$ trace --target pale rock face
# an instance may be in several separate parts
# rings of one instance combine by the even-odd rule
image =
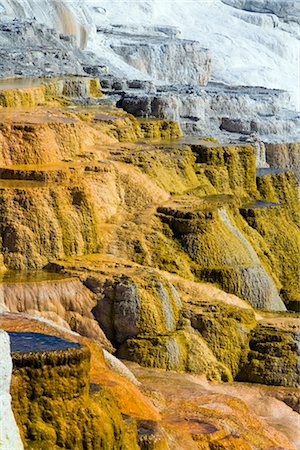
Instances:
[[[266,146],[266,157],[267,161],[271,167],[276,168],[280,167],[288,169],[294,172],[298,184],[300,185],[300,145],[299,141],[294,143],[288,143],[280,144],[268,143]]]
[[[157,33],[163,33],[171,39],[178,38],[177,27],[183,39],[191,39],[199,42],[199,46],[210,50],[212,57],[212,80],[233,85],[246,85],[285,89],[291,93],[293,104],[300,110],[300,99],[298,82],[300,21],[300,9],[298,1],[270,0],[209,0],[205,1],[191,0],[186,1],[178,0],[134,0],[46,0],[40,3],[33,0],[0,0],[0,9],[1,17],[35,18],[40,22],[54,28],[58,31],[76,36],[78,44],[92,51],[119,74],[132,79],[144,79],[148,75],[135,67],[137,61],[131,58],[131,67],[110,46],[106,34],[102,32],[97,33],[96,29],[120,24],[127,26],[127,38],[129,25],[139,31],[130,31],[144,37],[146,43],[150,28]],[[162,54],[151,68],[151,72],[159,71]]]
[[[35,20],[4,20],[1,16],[0,29],[0,69],[1,77],[10,77],[14,75],[28,76],[32,76],[36,77],[50,75],[54,76],[66,74],[75,75],[80,75],[84,74],[81,63],[88,60],[85,54],[79,50],[73,37],[59,35],[56,31],[36,22]]]
[[[0,330],[0,352],[1,356],[0,361],[0,450],[20,450],[24,449],[20,436],[20,434],[15,420],[11,406],[10,385],[12,369],[12,360],[10,354],[10,343],[8,334],[2,330]]]
[[[292,13],[286,17],[279,6],[258,13],[239,10],[232,6],[227,5],[220,0],[199,1],[191,0],[183,2],[179,0],[167,0],[163,2],[156,0],[147,1],[137,0],[133,2],[129,0],[101,0],[101,13],[95,10],[94,21],[98,24],[123,24],[152,26],[156,24],[174,26],[180,29],[182,38],[197,40],[201,46],[209,49],[212,55],[212,80],[234,85],[246,85],[285,89],[291,93],[294,104],[299,103],[298,76],[297,64],[299,63],[299,43],[297,37],[297,25],[293,16],[299,17],[297,2]],[[88,0],[89,4],[95,8],[100,4],[98,0]],[[271,5],[287,3],[273,0]],[[282,14],[287,23],[280,19]],[[291,14],[294,20],[289,23]],[[125,9],[127,14],[122,14]],[[252,19],[255,14],[257,19]],[[261,4],[267,2],[255,2]]]
[[[73,331],[101,342],[106,348],[110,347],[102,331],[94,319],[91,311],[95,304],[95,300],[93,294],[76,279],[65,279],[67,280],[53,281],[12,282],[10,283],[2,282],[0,285],[0,310],[8,311],[14,313],[26,313],[38,317],[42,320],[55,322],[59,326]]]
[[[199,85],[206,85],[209,79],[211,70],[211,59],[210,52],[206,49],[202,48],[199,42],[179,39],[172,37],[171,39],[168,33],[170,29],[161,27],[161,31],[153,31],[147,27],[143,27],[140,35],[126,37],[128,27],[121,27],[122,32],[118,35],[113,27],[112,27],[105,43],[128,64],[143,73],[150,76],[154,81],[159,82],[175,83]]]

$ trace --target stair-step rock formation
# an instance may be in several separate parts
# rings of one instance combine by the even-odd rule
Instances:
[[[101,347],[94,342],[74,335],[65,330],[57,328],[46,322],[37,321],[22,315],[5,314],[0,316],[1,326],[10,333],[13,364],[11,391],[13,401],[12,405],[24,445],[25,449],[46,448],[70,448],[79,449],[84,446],[89,449],[100,448],[118,448],[122,449],[141,448],[138,444],[139,436],[137,429],[140,421],[151,421],[155,424],[160,418],[159,413],[147,398],[143,396],[133,384],[111,370],[105,363]],[[129,370],[125,368],[124,373]]]
[[[270,384],[274,385],[283,384],[291,386],[298,386],[300,380],[299,363],[297,355],[299,348],[300,335],[296,322],[291,321],[291,324],[287,326],[282,325],[278,327],[267,324],[267,326],[260,325],[252,331],[249,344],[251,349],[248,356],[248,360],[240,375],[240,379],[247,381],[258,382],[263,379],[266,380],[266,384]]]
[[[218,282],[225,290],[235,293],[252,302],[254,306],[284,309],[276,289],[281,289],[285,302],[296,301],[299,291],[297,277],[299,269],[298,252],[299,245],[297,185],[290,172],[261,174],[256,178],[256,150],[250,145],[221,145],[210,140],[187,143],[166,142],[171,138],[177,138],[179,134],[178,126],[173,121],[143,120],[139,121],[117,110],[112,114],[97,114],[95,109],[77,108],[68,110],[56,107],[45,113],[39,108],[28,113],[3,111],[2,116],[1,187],[1,225],[3,262],[6,267],[12,269],[43,268],[50,260],[90,253],[111,252],[147,265],[180,271],[186,266],[186,273],[208,281]],[[144,139],[164,139],[165,143],[138,142]],[[260,209],[255,206],[255,199],[265,202]],[[172,192],[174,199],[169,205],[165,202]],[[174,248],[179,262],[174,267]],[[274,228],[274,216],[281,218]],[[227,237],[222,244],[219,233]],[[138,197],[147,199],[147,207]],[[139,176],[144,180],[143,185],[137,182]],[[286,251],[290,258],[281,258]],[[278,238],[278,226],[282,232]],[[46,214],[49,221],[43,221]],[[145,240],[145,234],[152,237]],[[262,288],[255,291],[257,285]]]
[[[146,366],[205,373],[208,379],[229,380],[235,378],[249,380],[247,367],[252,357],[251,339],[257,325],[257,320],[254,310],[245,302],[210,285],[195,282],[142,266],[112,256],[95,255],[87,257],[78,257],[69,261],[51,264],[48,268],[55,271],[78,277],[96,296],[97,302],[93,310],[94,316],[117,350],[117,355],[123,358],[132,360]],[[291,343],[289,349],[284,346],[277,360],[271,360],[265,368],[263,359],[261,371],[258,376],[261,382],[272,384],[273,371],[277,372],[277,364],[288,365],[293,376],[287,377],[283,371],[277,374],[279,385],[298,386],[296,362],[297,356],[296,335],[299,329],[296,320],[286,312],[278,322],[287,324],[276,329],[276,319],[273,325],[275,334],[281,339],[281,329],[285,330],[282,335],[288,335]],[[264,333],[261,343],[257,332],[258,345],[264,346]],[[269,320],[259,317],[259,324]]]
[[[26,448],[50,447],[138,449],[185,448],[181,439],[182,423],[188,423],[185,435],[192,448],[218,447],[225,438],[225,448],[250,448],[254,439],[252,432],[261,422],[255,417],[245,423],[240,419],[248,414],[244,405],[233,400],[227,426],[221,425],[223,413],[201,416],[197,408],[187,405],[187,417],[163,417],[141,393],[134,377],[107,355],[105,364],[102,348],[147,367],[203,374],[216,382],[242,380],[295,388],[299,382],[296,364],[298,331],[293,312],[287,312],[286,308],[296,309],[299,299],[299,196],[294,174],[286,169],[265,167],[262,148],[248,143],[220,143],[213,137],[181,138],[178,122],[153,117],[138,119],[102,100],[99,82],[82,79],[60,80],[19,89],[3,88],[0,116],[0,227],[1,306],[0,326],[9,331],[50,334],[83,345],[66,350],[14,353],[16,383],[12,382],[13,406]],[[283,437],[262,426],[259,445],[262,449],[277,446],[292,448]],[[57,383],[58,389],[51,391],[48,379],[57,377],[62,374]],[[238,417],[247,432],[232,424],[232,417]],[[29,388],[28,377],[38,382],[34,392]],[[117,367],[126,378],[112,374],[111,367]],[[71,416],[64,417],[67,405]],[[85,98],[92,94],[93,104]],[[62,396],[68,399],[62,407]],[[69,432],[72,423],[75,433]]]
[[[8,78],[0,81],[0,106],[4,108],[30,107],[41,106],[51,102],[58,105],[61,103],[68,105],[68,98],[79,97],[87,99],[98,98],[103,95],[100,86],[99,80],[85,77],[71,77],[67,78],[63,77],[57,77],[49,79],[45,78]]]
[[[172,83],[199,85],[206,85],[210,76],[211,60],[210,52],[202,47],[198,42],[180,39],[175,37],[176,30],[166,27],[153,27],[146,28],[119,26],[103,27],[97,26],[97,32],[103,34],[105,45],[109,47],[127,63],[131,66],[150,77],[153,81]],[[145,31],[147,34],[147,39],[145,43]]]
[[[291,139],[299,139],[299,114],[288,110],[289,98],[287,92],[256,87],[232,86],[223,85],[218,83],[211,82],[205,87],[173,85],[158,86],[154,92],[141,92],[128,89],[124,92],[119,92],[120,99],[116,105],[137,116],[145,116],[150,115],[162,118],[170,118],[179,120],[185,133],[197,135],[202,134],[214,135],[224,140],[229,139],[237,140],[242,139],[246,135],[256,135],[267,142],[282,142],[282,135],[287,136]]]
[[[50,448],[54,446],[66,448],[105,448],[110,449],[114,445],[122,448],[123,435],[121,414],[116,411],[112,415],[113,401],[103,395],[99,403],[89,395],[89,350],[75,343],[65,341],[60,338],[35,333],[21,332],[10,333],[14,369],[11,390],[13,401],[13,410],[22,436],[27,448]],[[31,343],[26,344],[26,340],[30,337]],[[102,426],[106,420],[106,427]]]

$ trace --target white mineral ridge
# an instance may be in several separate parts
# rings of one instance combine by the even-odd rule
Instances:
[[[104,357],[107,364],[113,371],[127,379],[129,381],[136,385],[140,385],[141,383],[137,380],[135,376],[129,368],[121,361],[116,357],[107,351],[107,350],[103,349]]]
[[[300,111],[300,13],[299,0],[141,0],[18,0],[0,0],[0,14],[21,17],[34,17],[61,31],[77,35],[78,41],[89,49],[93,50],[109,62],[130,76],[138,77],[138,71],[131,69],[116,55],[103,45],[103,38],[95,33],[96,25],[122,24],[143,26],[164,25],[179,27],[182,38],[197,40],[212,52],[212,80],[223,82],[230,85],[245,85],[284,89],[290,92],[293,105]]]
[[[178,27],[181,31],[183,38],[197,40],[212,52],[212,78],[216,81],[220,81],[232,85],[254,85],[288,90],[292,96],[293,103],[300,109],[300,87],[299,70],[300,46],[299,35],[295,36],[294,31],[298,24],[294,21],[284,24],[275,13],[279,14],[284,18],[290,19],[289,11],[283,8],[273,7],[275,14],[242,11],[225,4],[220,0],[151,0],[147,1],[139,0],[86,0],[95,10],[94,21],[100,24],[105,23],[139,25],[169,25]],[[257,4],[261,5],[262,10],[267,1],[256,1],[256,12],[258,9]],[[293,8],[293,15],[300,15],[299,8]],[[232,5],[236,0],[231,0]]]
[[[2,330],[0,330],[0,356],[1,354],[0,363],[0,450],[20,450],[24,448],[21,440],[20,435],[13,413],[11,405],[10,386],[12,370],[12,361],[10,353],[10,342],[8,334]]]

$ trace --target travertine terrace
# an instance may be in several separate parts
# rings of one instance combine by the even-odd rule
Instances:
[[[152,7],[158,3],[153,0],[143,9],[137,0],[137,23],[101,22],[100,17],[118,16],[114,1],[93,4],[48,0],[41,5],[29,0],[0,0],[0,267],[0,345],[3,355],[0,367],[0,450],[270,450],[277,449],[296,450],[300,445],[297,429],[299,409],[299,323],[300,281],[299,114],[293,109],[288,92],[268,86],[239,85],[223,80],[220,60],[216,60],[215,42],[207,48],[172,25],[181,6],[175,1],[169,24],[155,25]],[[233,33],[238,20],[246,24],[240,37],[248,36],[253,26],[268,30],[271,20],[279,30],[263,35],[271,53],[282,49],[273,42],[278,33],[288,33],[286,48],[292,52],[291,43],[298,35],[297,8],[279,8],[269,1],[270,18],[258,1],[214,1],[211,7],[233,15]],[[201,23],[205,7],[195,4],[194,10]],[[147,27],[138,23],[144,16],[150,18]],[[229,77],[242,76],[231,67]]]

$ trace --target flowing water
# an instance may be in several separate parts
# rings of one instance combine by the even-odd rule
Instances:
[[[224,224],[240,241],[247,250],[251,257],[253,264],[258,264],[259,262],[259,258],[256,252],[250,243],[237,227],[233,224],[225,208],[219,208],[218,212],[221,219]]]

